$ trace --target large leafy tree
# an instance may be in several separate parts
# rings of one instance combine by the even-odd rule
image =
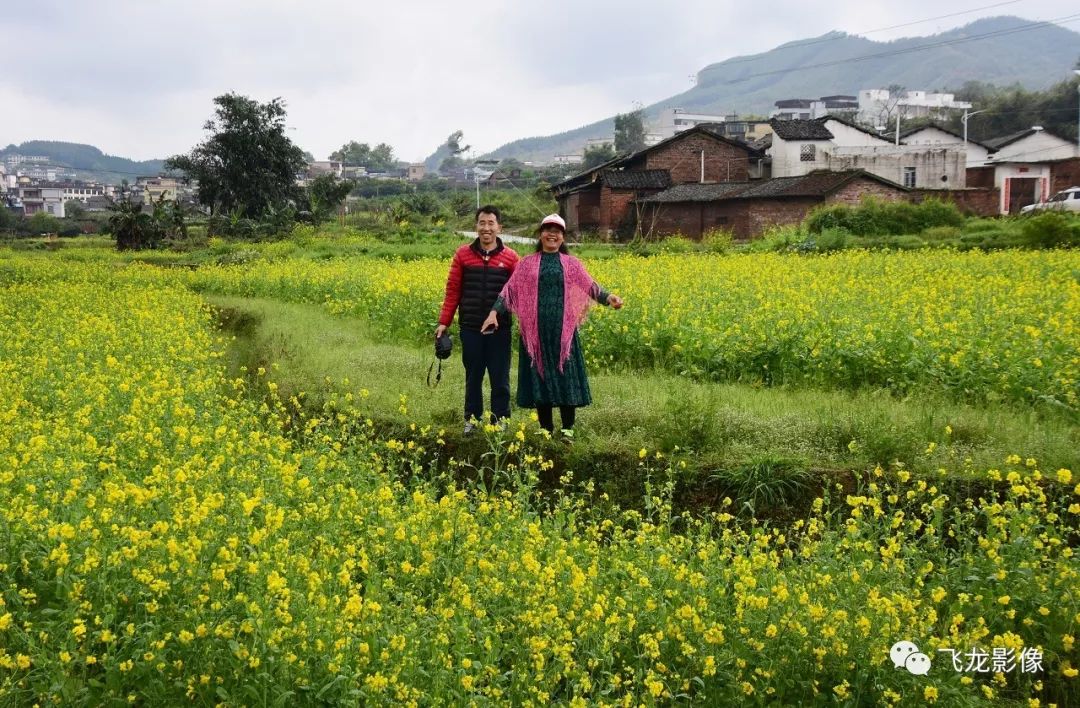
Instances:
[[[239,214],[246,218],[259,219],[268,214],[277,214],[290,207],[299,196],[296,178],[306,164],[303,151],[285,135],[285,105],[280,97],[263,104],[234,92],[215,97],[215,115],[203,126],[210,136],[186,155],[173,156],[166,161],[166,168],[179,170],[198,181],[198,200],[215,213]]]
[[[583,156],[583,169],[590,169],[613,159],[617,156],[616,152],[611,143],[603,143],[599,145],[586,147]]]
[[[351,140],[329,156],[330,160],[340,161],[347,164],[363,166],[370,172],[382,172],[392,169],[397,163],[391,146],[385,143],[381,143],[372,148],[366,143],[359,143]]]
[[[638,109],[629,113],[617,115],[614,120],[614,148],[616,153],[621,155],[637,152],[645,147],[645,129],[642,111]]]

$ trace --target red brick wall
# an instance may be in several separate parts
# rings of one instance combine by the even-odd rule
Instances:
[[[593,187],[562,197],[558,200],[559,204],[559,212],[567,222],[567,232],[576,234],[582,231],[594,231],[599,229],[600,217],[600,210],[599,187]]]
[[[864,197],[872,197],[881,201],[898,201],[906,198],[907,192],[864,177],[859,177],[846,184],[824,200],[828,203],[838,203],[857,206]]]
[[[995,216],[999,214],[1000,194],[998,188],[971,188],[960,190],[914,190],[908,195],[910,200],[917,203],[929,198],[935,198],[953,202],[963,213],[981,216]]]
[[[1071,187],[1080,187],[1080,158],[1073,158],[1051,164],[1051,192],[1055,193]]]
[[[641,227],[643,233],[651,237],[679,235],[696,240],[701,238],[704,232],[719,228],[732,231],[735,238],[744,240],[748,231],[748,206],[746,202],[738,201],[708,203],[671,203],[652,205],[643,211]]]
[[[627,213],[632,210],[632,202],[637,198],[637,194],[631,190],[615,190],[603,185],[600,190],[599,201],[599,222],[598,227],[601,233],[606,234],[623,227],[628,218],[632,220],[633,214]]]
[[[705,182],[745,181],[749,179],[747,154],[745,150],[699,133],[693,133],[650,152],[646,155],[644,164],[636,169],[665,169],[669,171],[673,184],[688,183],[696,183],[701,181],[701,150],[705,151]]]
[[[812,198],[795,199],[753,200],[749,202],[749,216],[745,233],[735,233],[736,239],[748,239],[759,238],[771,227],[781,225],[797,224],[805,218],[809,211],[819,204],[820,200]]]
[[[993,188],[995,185],[995,166],[981,166],[979,167],[969,167],[966,171],[966,187],[971,188]]]

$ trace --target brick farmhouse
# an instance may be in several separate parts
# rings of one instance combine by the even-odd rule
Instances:
[[[682,184],[641,199],[641,230],[645,235],[678,233],[696,240],[713,228],[727,230],[738,240],[748,240],[774,226],[798,223],[814,208],[820,205],[836,203],[855,205],[863,198],[871,196],[882,201],[908,200],[910,191],[900,185],[863,170],[843,171],[818,171],[805,175],[764,180],[710,184]]]
[[[699,125],[628,156],[617,158],[574,176],[554,186],[553,190],[569,232],[591,231],[606,235],[629,235],[635,231],[638,222],[635,204],[639,200],[675,185],[694,183],[744,182],[759,175],[764,155],[750,146],[714,132],[709,125]]]

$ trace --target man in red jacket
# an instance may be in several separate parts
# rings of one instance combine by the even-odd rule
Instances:
[[[481,334],[481,326],[520,259],[514,251],[506,247],[498,236],[501,230],[499,209],[486,204],[476,211],[476,239],[458,249],[453,257],[446,286],[446,293],[434,337],[440,337],[453,322],[454,314],[458,312],[463,365],[465,369],[464,433],[471,434],[483,413],[483,378],[486,370],[491,386],[491,412],[496,420],[510,416],[510,386],[509,379],[511,341],[509,316],[500,321],[498,329],[491,334]]]

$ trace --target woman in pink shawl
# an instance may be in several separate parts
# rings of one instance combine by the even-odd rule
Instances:
[[[522,259],[506,284],[482,328],[486,334],[498,328],[498,315],[512,312],[519,320],[522,344],[520,348],[516,400],[519,407],[536,409],[541,426],[550,432],[554,432],[553,407],[560,407],[562,429],[572,431],[577,407],[591,404],[591,395],[577,331],[594,301],[620,309],[624,303],[619,296],[607,292],[595,282],[578,259],[569,255],[565,245],[565,222],[557,213],[542,219],[535,253]]]

